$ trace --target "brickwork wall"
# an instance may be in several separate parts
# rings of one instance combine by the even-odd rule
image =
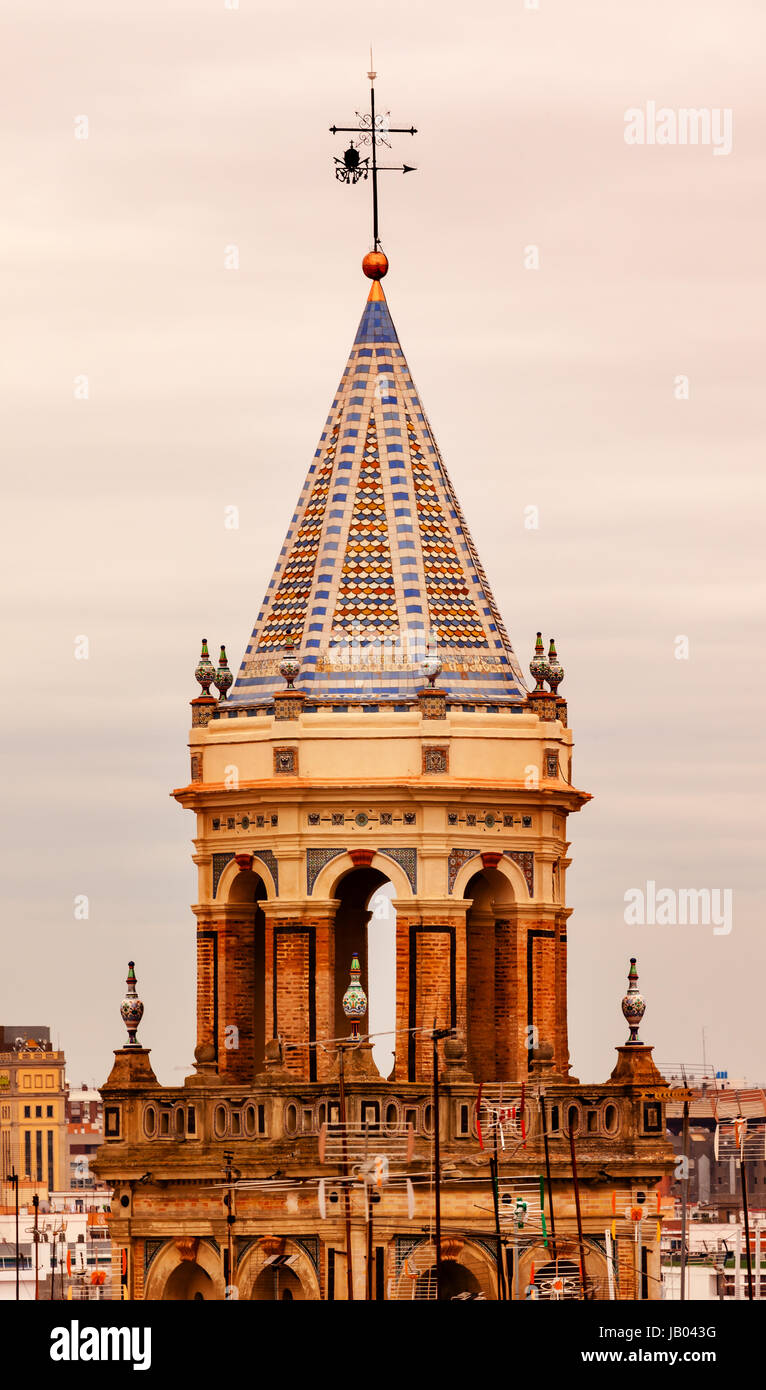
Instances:
[[[467,980],[468,1018],[468,1062],[476,1080],[494,1080],[496,1071],[495,1043],[496,1023],[496,995],[495,932],[494,918],[488,913],[472,911],[468,915],[467,932],[468,976]]]
[[[130,1255],[132,1261],[133,1281],[132,1297],[134,1301],[142,1300],[144,1296],[145,1280],[145,1244],[143,1240],[133,1240]]]
[[[617,1239],[617,1263],[619,1282],[619,1292],[618,1296],[620,1300],[633,1300],[636,1296],[636,1261],[637,1255],[635,1241],[630,1237],[622,1236]]]
[[[229,920],[218,924],[218,1050],[219,1074],[233,1081],[250,1081],[254,1074],[254,1002],[255,980],[253,943],[254,935],[253,915],[249,914],[247,918],[235,921]]]
[[[215,960],[217,945],[217,934],[214,927],[198,927],[197,937],[197,1045],[209,1044],[216,1045],[215,1026]]]

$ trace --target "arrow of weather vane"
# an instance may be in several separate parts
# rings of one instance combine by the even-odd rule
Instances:
[[[414,136],[417,132],[416,128],[394,128],[389,125],[389,114],[376,115],[374,83],[376,73],[372,70],[367,73],[371,84],[370,93],[370,113],[363,115],[358,112],[359,124],[354,127],[339,127],[334,125],[329,128],[331,133],[349,133],[357,136],[357,143],[352,139],[342,158],[334,157],[335,176],[342,183],[354,185],[362,179],[372,178],[373,206],[373,227],[374,246],[377,251],[380,246],[378,214],[378,197],[377,176],[379,172],[388,171],[405,173],[414,171],[415,166],[391,166],[379,165],[377,161],[377,147],[382,144],[390,148],[388,136],[392,134],[408,134]],[[367,144],[371,145],[371,155],[362,157],[359,150]]]

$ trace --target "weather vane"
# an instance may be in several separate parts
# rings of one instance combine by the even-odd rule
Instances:
[[[344,183],[354,185],[361,179],[372,178],[373,205],[373,234],[375,251],[380,249],[377,175],[383,171],[413,172],[416,166],[380,166],[377,161],[377,147],[382,144],[390,148],[388,136],[392,134],[408,134],[414,136],[417,132],[416,128],[396,128],[389,126],[390,114],[376,115],[374,81],[377,74],[372,68],[372,48],[370,54],[370,70],[367,74],[371,84],[370,93],[370,113],[364,115],[356,111],[360,123],[355,127],[330,127],[331,134],[348,133],[357,135],[357,143],[352,139],[342,158],[334,157],[336,179]],[[371,145],[371,156],[361,157],[360,148]]]

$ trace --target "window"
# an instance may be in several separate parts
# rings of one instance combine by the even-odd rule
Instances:
[[[52,1105],[48,1105],[46,1108],[46,1118],[53,1118],[54,1110]]]
[[[462,1136],[467,1136],[470,1132],[470,1111],[468,1105],[461,1103],[458,1107],[458,1134]]]
[[[24,1133],[24,1175],[30,1178],[32,1173],[31,1150],[31,1132],[27,1129]]]
[[[434,1119],[434,1110],[432,1104],[427,1104],[424,1109],[424,1127],[425,1133],[429,1135],[433,1133]]]
[[[619,1113],[617,1107],[612,1104],[607,1104],[604,1111],[604,1123],[607,1133],[612,1134],[616,1134],[619,1124]]]
[[[579,1108],[576,1106],[570,1106],[568,1112],[568,1128],[574,1136],[579,1132],[580,1119]]]
[[[42,1107],[38,1105],[35,1108],[35,1118],[42,1118]]]
[[[54,1186],[54,1166],[53,1143],[53,1131],[47,1130],[47,1153],[48,1185],[50,1191]]]
[[[42,1131],[36,1130],[36,1171],[37,1181],[42,1183],[43,1179],[42,1137]]]
[[[120,1134],[120,1110],[118,1106],[106,1106],[104,1112],[105,1132],[106,1138],[118,1138]]]
[[[371,1129],[377,1129],[379,1125],[380,1110],[378,1102],[364,1102],[363,1100],[361,1110],[362,1124]]]
[[[31,1118],[31,1107],[27,1105],[28,1106],[24,1106],[24,1118]]]

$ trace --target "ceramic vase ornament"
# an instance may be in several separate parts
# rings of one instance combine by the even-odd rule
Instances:
[[[537,631],[534,656],[529,666],[529,670],[536,682],[535,690],[533,693],[543,692],[545,688],[544,683],[548,668],[544,653],[544,649],[542,639],[541,632]]]
[[[636,958],[631,958],[628,978],[629,988],[622,1001],[622,1011],[630,1030],[630,1035],[626,1045],[641,1045],[638,1036],[638,1031],[646,1009],[646,1002],[638,989],[638,977],[636,969]]]
[[[564,670],[559,661],[556,651],[554,638],[550,638],[550,645],[546,665],[546,672],[545,677],[554,695],[557,694],[558,688],[564,677]]]
[[[220,650],[219,663],[218,669],[216,670],[214,683],[219,691],[220,700],[223,701],[227,698],[227,693],[233,682],[233,676],[228,664],[225,647],[222,645]]]
[[[364,1017],[367,1011],[367,997],[360,983],[361,971],[358,955],[354,953],[351,964],[350,973],[351,977],[349,985],[342,999],[342,1006],[344,1013],[352,1022],[352,1038],[359,1038],[358,1020]]]
[[[215,668],[210,660],[207,643],[207,639],[203,638],[200,658],[195,670],[195,677],[202,688],[202,692],[204,696],[209,696],[210,691],[210,687],[215,678]]]
[[[430,655],[423,660],[422,669],[424,675],[433,689],[436,681],[442,670],[442,663],[438,656]]]
[[[120,1006],[120,1013],[128,1033],[128,1041],[126,1046],[132,1048],[140,1046],[136,1038],[136,1033],[144,1012],[143,1002],[138,998],[136,988],[136,979],[133,960],[129,962],[126,994]]]
[[[288,689],[293,689],[295,680],[301,671],[300,663],[295,654],[295,645],[292,640],[288,640],[285,644],[285,654],[279,662],[279,672],[286,681]]]

